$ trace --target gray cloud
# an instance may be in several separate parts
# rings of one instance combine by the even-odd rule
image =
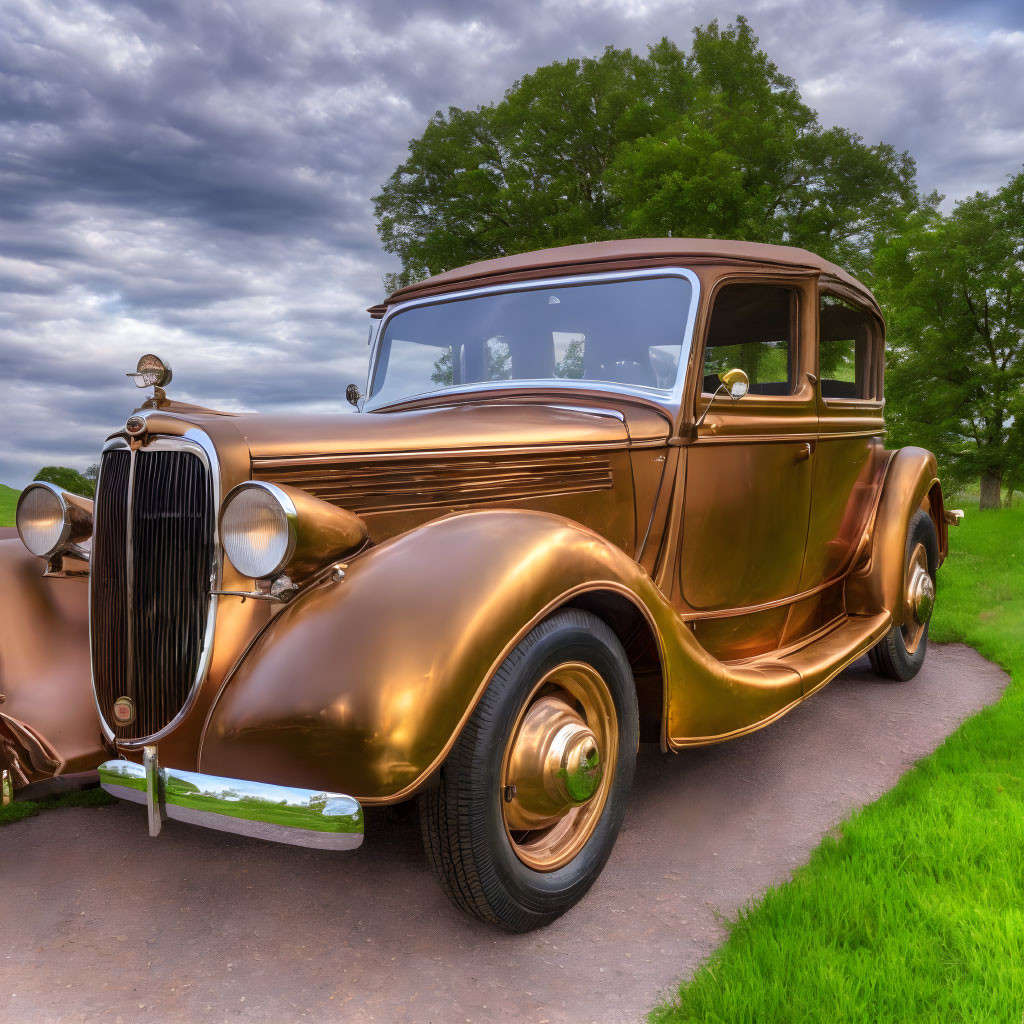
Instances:
[[[665,34],[686,46],[693,25],[734,15],[711,2],[439,0],[335,4],[311,0],[276,2],[8,0],[0,7],[0,414],[6,445],[0,452],[0,481],[22,486],[45,461],[87,466],[104,436],[131,408],[137,395],[122,375],[143,351],[157,351],[174,365],[176,396],[230,409],[345,409],[344,384],[365,377],[366,306],[381,298],[381,274],[396,267],[375,239],[370,199],[434,110],[496,100],[514,79],[551,60],[598,53],[607,43],[642,50]],[[914,152],[923,186],[956,197],[997,186],[1020,165],[1024,142],[1019,110],[1024,109],[1022,9],[1015,3],[833,3],[756,1],[743,7],[764,45],[825,120]]]

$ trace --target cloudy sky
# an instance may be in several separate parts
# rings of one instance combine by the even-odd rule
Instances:
[[[1,0],[0,22],[0,482],[21,487],[44,462],[86,467],[104,438],[134,407],[138,394],[123,375],[143,352],[156,351],[174,366],[174,396],[230,409],[345,410],[344,385],[365,379],[367,306],[382,296],[381,274],[398,267],[377,242],[370,199],[435,109],[489,103],[520,75],[552,60],[599,53],[607,43],[640,50],[665,34],[686,47],[693,25],[746,13],[765,47],[823,119],[914,153],[922,186],[955,198],[1001,185],[1024,161],[1024,5],[1017,0],[864,2],[760,0],[739,4],[629,0],[368,0],[356,4],[302,0]]]

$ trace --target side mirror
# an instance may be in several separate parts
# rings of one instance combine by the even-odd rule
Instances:
[[[346,388],[345,395],[347,401],[358,410],[360,401],[362,396],[357,385],[351,382]]]
[[[728,392],[733,401],[737,401],[748,393],[750,384],[748,376],[742,369],[734,368],[719,374],[719,379]]]
[[[749,377],[742,369],[734,368],[719,374],[719,385],[701,414],[694,424],[693,428],[694,432],[702,425],[715,399],[724,392],[735,402],[745,396],[749,390]]]

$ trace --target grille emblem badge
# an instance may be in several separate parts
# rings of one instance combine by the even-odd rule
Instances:
[[[126,726],[131,724],[135,719],[135,708],[133,700],[125,695],[117,699],[113,705],[113,716],[119,726]]]
[[[142,433],[146,428],[146,421],[143,417],[137,416],[131,416],[126,420],[125,428],[128,433],[135,435]]]

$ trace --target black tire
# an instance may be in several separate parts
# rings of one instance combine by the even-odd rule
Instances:
[[[907,681],[915,676],[923,665],[927,653],[928,641],[928,628],[927,624],[916,649],[912,654],[907,650],[902,627],[895,625],[869,653],[869,660],[877,675],[895,681]],[[923,543],[927,554],[928,570],[934,581],[938,565],[938,542],[933,521],[927,512],[919,509],[911,519],[908,529],[904,563],[905,569],[917,544]]]
[[[613,632],[598,617],[578,609],[564,609],[537,625],[503,661],[444,763],[438,786],[419,796],[420,824],[426,855],[452,902],[464,911],[516,933],[547,925],[577,903],[591,887],[608,859],[622,823],[635,766],[639,725],[634,681],[625,651]],[[568,661],[583,662],[598,670],[610,693],[618,720],[618,753],[605,805],[584,847],[570,862],[552,871],[536,871],[517,857],[502,817],[502,764],[505,748],[524,705],[537,682],[553,668]]]

